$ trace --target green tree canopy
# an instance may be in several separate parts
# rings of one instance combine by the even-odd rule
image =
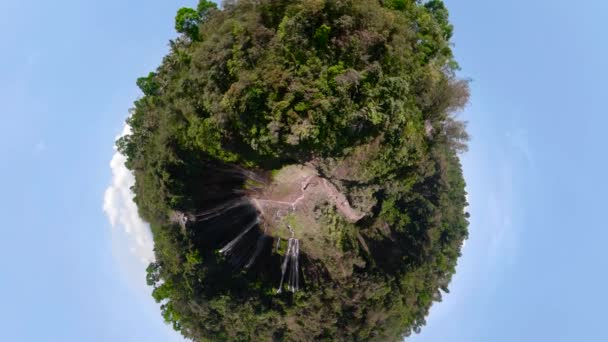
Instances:
[[[197,7],[197,11],[199,15],[203,20],[207,18],[207,17],[213,10],[217,9],[217,5],[213,1],[205,0],[200,0],[198,5]]]
[[[175,28],[178,33],[183,33],[194,40],[198,39],[198,35],[199,31],[198,27],[200,20],[200,14],[192,8],[181,8],[177,13],[175,20]]]

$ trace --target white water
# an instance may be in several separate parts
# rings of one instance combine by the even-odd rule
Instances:
[[[256,218],[235,238],[231,241],[224,247],[220,250],[220,253],[227,254],[225,253],[230,253],[231,251],[234,247],[243,237],[245,235],[255,226],[259,223],[259,219],[257,218]]]
[[[248,203],[246,199],[239,198],[234,200],[229,201],[211,209],[201,212],[195,215],[196,219],[203,221],[211,219],[223,214],[232,209],[239,207]]]
[[[288,281],[287,286],[288,290],[295,293],[299,290],[299,240],[291,237],[288,241],[288,247],[282,264],[281,271],[282,273],[281,280],[277,294],[282,292],[285,275],[289,264],[290,268],[287,281]]]

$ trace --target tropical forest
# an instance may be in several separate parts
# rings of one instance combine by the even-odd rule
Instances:
[[[459,66],[452,53],[453,30],[445,3],[439,0],[231,0],[222,4],[201,0],[196,8],[180,8],[175,15],[176,37],[169,42],[169,51],[157,68],[135,81],[143,94],[133,105],[127,122],[131,132],[117,141],[118,150],[127,157],[126,166],[135,175],[134,198],[141,217],[151,224],[155,259],[147,268],[147,280],[164,320],[187,339],[194,341],[399,341],[423,330],[430,307],[439,303],[448,291],[464,241],[468,236],[468,217],[464,177],[459,157],[467,149],[466,123],[456,117],[469,101],[469,81],[459,76]]]

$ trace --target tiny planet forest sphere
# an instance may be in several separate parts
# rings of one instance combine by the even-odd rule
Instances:
[[[468,82],[457,77],[458,66],[449,44],[453,31],[443,1],[384,0],[242,0],[225,2],[220,9],[211,1],[201,0],[196,8],[180,8],[174,20],[179,36],[170,42],[170,51],[156,70],[136,81],[144,95],[135,102],[128,121],[132,132],[116,142],[136,180],[133,190],[141,217],[150,222],[155,244],[155,261],[147,268],[147,281],[167,323],[192,341],[398,341],[421,330],[433,302],[438,302],[448,289],[468,228],[464,179],[459,159],[468,139],[464,123],[454,116],[468,103]]]

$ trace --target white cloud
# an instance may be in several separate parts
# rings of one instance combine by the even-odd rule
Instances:
[[[112,238],[114,251],[118,258],[124,260],[118,260],[130,265],[126,268],[136,268],[140,270],[139,273],[154,259],[153,248],[153,241],[149,225],[139,217],[137,207],[133,200],[133,194],[130,188],[134,185],[134,176],[125,166],[126,157],[116,151],[113,156],[110,165],[113,177],[111,185],[106,189],[104,197],[103,209],[107,216],[112,227]],[[126,124],[120,136],[129,134],[131,128]],[[139,278],[138,281],[143,281],[143,278]]]
[[[150,295],[151,288],[145,284],[145,269],[150,262],[154,260],[152,235],[148,224],[139,217],[137,207],[133,200],[133,194],[130,188],[135,184],[134,176],[125,166],[126,157],[116,150],[109,165],[112,171],[112,183],[106,190],[104,196],[103,209],[109,220],[111,225],[112,250],[115,258],[129,286],[135,294],[151,307],[157,307]],[[187,341],[165,324],[166,341]],[[126,124],[119,137],[130,133],[130,127]],[[156,321],[161,324],[160,315],[156,315]]]

